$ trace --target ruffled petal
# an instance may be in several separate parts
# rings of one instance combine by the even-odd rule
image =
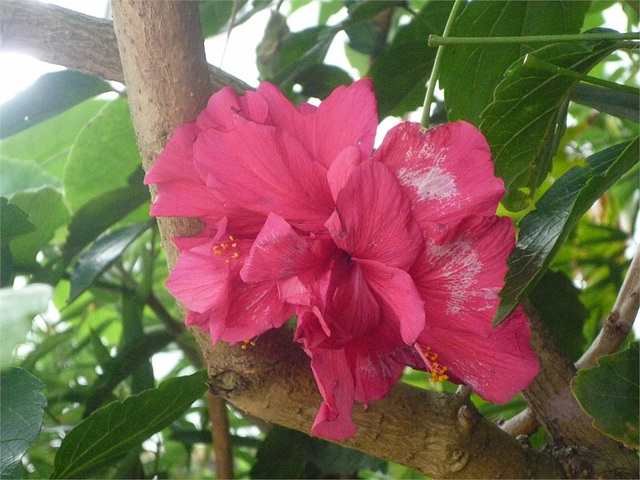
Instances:
[[[354,258],[353,261],[359,265],[362,270],[368,286],[373,291],[383,304],[386,318],[385,324],[390,328],[394,327],[400,331],[404,343],[411,346],[425,327],[425,314],[424,303],[410,275],[406,272],[394,267],[390,267],[379,262]]]
[[[369,158],[373,149],[378,118],[375,97],[370,79],[362,79],[347,87],[343,86],[337,88],[315,109],[305,105],[295,109],[276,87],[266,82],[261,83],[257,91],[269,104],[269,118],[271,122],[280,126],[301,142],[313,159],[328,169],[340,152],[349,146],[356,146],[361,150],[362,159]]]
[[[493,215],[504,192],[503,181],[494,175],[494,169],[488,144],[480,132],[467,122],[456,122],[424,131],[418,123],[404,122],[389,131],[373,158],[382,162],[394,171],[405,193],[411,200],[416,221],[422,226],[429,222],[442,223],[453,223],[469,215]]]
[[[206,183],[226,205],[232,205],[264,215],[274,212],[286,219],[291,225],[306,231],[319,231],[333,209],[333,202],[326,177],[326,170],[311,159],[299,142],[284,131],[275,127],[258,124],[237,116],[238,128],[227,133],[211,130],[201,133],[195,144],[195,162],[197,168],[206,179]]]
[[[337,245],[355,257],[378,261],[384,264],[406,270],[413,264],[423,246],[422,233],[413,219],[409,200],[403,194],[401,188],[392,172],[384,165],[378,162],[366,161],[356,168],[338,196],[336,204],[336,211],[327,222],[327,227]]]
[[[507,270],[506,261],[515,244],[515,233],[511,219],[504,217],[484,217],[474,216],[466,219],[459,224],[443,230],[438,244],[428,239],[424,252],[409,273],[413,278],[424,302],[427,315],[427,326],[439,326],[455,331],[461,330],[486,335],[491,329],[491,323],[499,302],[498,293],[503,285],[503,278]]]
[[[335,252],[335,247],[328,236],[320,237],[305,236],[298,233],[279,215],[271,213],[254,243],[241,271],[241,277],[245,282],[250,283],[281,280],[299,275],[304,272],[316,270],[325,266],[329,259]]]
[[[524,311],[520,308],[504,322],[494,329],[490,329],[486,336],[450,328],[437,327],[426,330],[418,341],[421,350],[426,352],[426,346],[430,347],[429,356],[436,354],[440,368],[445,367],[450,378],[458,383],[466,384],[485,400],[497,403],[505,403],[517,393],[526,388],[538,373],[539,361],[529,345],[530,332]]]
[[[209,100],[206,109],[197,117],[197,124],[200,130],[214,129],[225,132],[235,128],[235,122],[236,114],[240,114],[245,117],[259,123],[264,123],[267,116],[268,110],[267,104],[261,96],[254,92],[248,91],[241,96],[237,94],[231,87],[224,87],[213,95]]]

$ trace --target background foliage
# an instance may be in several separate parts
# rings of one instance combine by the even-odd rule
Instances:
[[[125,93],[105,81],[65,70],[43,76],[34,85],[0,107],[0,163],[2,298],[2,478],[212,478],[213,471],[204,375],[198,351],[163,283],[168,275],[156,225],[148,216],[149,204]],[[433,111],[432,124],[463,119],[478,126],[491,144],[497,171],[509,189],[500,211],[519,222],[519,244],[510,259],[511,267],[497,322],[528,295],[573,361],[587,349],[613,304],[625,276],[638,219],[638,96],[612,87],[598,87],[522,62],[525,54],[571,70],[637,88],[639,55],[627,42],[584,42],[576,43],[456,46],[445,49],[440,83],[444,90]],[[389,115],[408,119],[422,103],[437,49],[428,46],[428,35],[442,33],[453,1],[329,1],[321,3],[315,25],[302,31],[290,32],[285,15],[274,9],[255,58],[262,78],[277,84],[295,103],[326,96],[334,87],[354,80],[344,68],[324,63],[327,51],[339,32],[347,32],[346,56],[359,75],[373,77],[381,121]],[[419,476],[406,468],[279,427],[268,426],[228,408],[237,474],[241,478],[317,478],[342,476],[366,478],[414,478]],[[630,30],[638,28],[638,2],[591,1],[472,2],[455,22],[452,36],[500,36],[580,33],[603,26],[605,9],[620,6]],[[573,385],[580,403],[603,431],[637,449],[638,347],[634,342],[628,350],[602,360],[599,367],[579,375]],[[199,3],[204,36],[216,35],[276,3],[265,0]],[[491,418],[510,418],[526,406],[519,395],[503,407],[474,398],[481,412]],[[592,390],[603,386],[610,390],[631,382],[615,411],[622,412],[619,419]],[[408,371],[403,380],[422,388],[454,389],[450,384],[431,385],[422,373]],[[309,0],[291,0],[288,12],[308,8]],[[599,368],[616,374],[598,376]],[[545,442],[543,431],[533,441]]]

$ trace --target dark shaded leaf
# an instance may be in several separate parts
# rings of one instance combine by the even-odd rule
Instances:
[[[251,471],[251,478],[335,478],[345,476],[353,479],[357,472],[364,469],[376,471],[385,471],[386,462],[363,453],[331,443],[319,438],[311,437],[300,432],[281,427],[274,427],[268,434],[258,451],[256,462]]]
[[[593,426],[605,434],[621,442],[628,448],[640,449],[639,435],[640,401],[639,343],[636,341],[629,344],[629,347],[617,353],[601,357],[596,367],[578,372],[571,382],[571,388],[581,407],[593,420]]]
[[[349,3],[348,10],[350,22],[362,22],[373,19],[381,13],[391,8],[406,6],[406,1],[390,0],[363,0],[365,1],[351,2]]]
[[[29,215],[23,210],[9,201],[6,197],[0,197],[0,209],[1,213],[0,218],[0,244],[8,241],[15,237],[35,231],[36,227],[28,219]]]
[[[500,83],[507,68],[519,58],[537,47],[524,44],[506,45],[464,45],[446,46],[443,53],[440,85],[445,91],[445,102],[449,121],[465,120],[477,126],[480,124],[480,116],[486,106],[491,103],[496,86]],[[566,0],[543,1],[532,0],[530,1],[491,1],[469,2],[454,24],[450,36],[461,37],[469,36],[484,37],[567,34],[579,33],[586,12],[590,6],[590,2]]]
[[[98,78],[78,72],[67,70],[44,74],[29,87],[17,94],[14,98],[3,103],[0,107],[0,138],[6,138],[54,116],[87,99],[112,90],[111,86],[106,82]]]
[[[523,210],[551,169],[553,159],[566,126],[566,111],[573,86],[577,83],[575,79],[530,66],[518,61],[507,72],[504,79],[496,88],[493,102],[483,111],[480,129],[485,136],[492,150],[496,175],[505,181],[506,193],[502,200],[503,205],[511,211]],[[529,54],[534,57],[578,72],[587,72],[613,50],[613,42],[599,42],[594,44],[568,43],[550,45]]]
[[[595,109],[601,112],[616,116],[622,118],[626,118],[638,123],[640,119],[640,96],[594,85],[583,83],[578,83],[574,88],[571,94],[571,100],[575,102]]]
[[[128,398],[122,402],[116,401],[96,412],[77,426],[63,439],[54,461],[54,470],[51,478],[87,478],[104,467],[116,461],[153,434],[168,426],[188,409],[205,392],[207,375],[204,370],[192,375],[169,379],[164,382],[157,388],[148,390]]]
[[[94,198],[85,203],[73,214],[69,226],[69,234],[63,250],[63,256],[65,264],[69,264],[74,256],[95,239],[109,227],[125,217],[135,209],[149,200],[148,188],[141,184],[137,184],[109,191]]]
[[[548,270],[530,294],[529,298],[559,345],[568,356],[570,360],[575,361],[584,353],[586,341],[583,332],[584,321],[588,318],[589,312],[581,302],[578,296],[580,292],[573,284],[571,280],[564,273]]]
[[[413,110],[421,105],[426,91],[425,86],[431,72],[437,49],[428,46],[428,35],[433,34],[441,34],[448,18],[453,2],[449,1],[436,1],[426,3],[417,15],[407,25],[400,27],[391,44],[379,54],[369,71],[367,76],[372,78],[377,97],[379,118],[382,119],[392,113],[400,114]]]
[[[150,227],[150,223],[143,223],[129,226],[109,233],[97,240],[92,247],[79,256],[78,262],[73,269],[71,276],[71,288],[68,302],[71,302],[83,292],[110,266],[119,258],[127,247],[145,231]]]
[[[11,473],[29,447],[37,441],[41,427],[47,399],[39,392],[44,388],[44,384],[36,377],[22,369],[13,367],[3,371],[0,375],[0,454],[1,463],[0,478],[6,478]]]
[[[321,98],[325,98],[336,88],[341,85],[350,85],[353,81],[349,74],[340,68],[332,65],[319,64],[311,66],[300,73],[296,78],[296,82],[302,86],[302,95],[309,97]]]
[[[153,355],[161,350],[175,339],[175,334],[161,330],[154,332],[147,333],[129,343],[119,350],[118,354],[102,364],[103,373],[91,388],[85,401],[85,416],[89,415],[111,397],[112,390],[122,381],[131,375],[141,365],[145,364]]]
[[[638,138],[633,141],[611,147],[588,158],[586,167],[574,167],[554,183],[536,204],[536,210],[529,213],[522,219],[517,243],[508,260],[509,270],[505,278],[505,284],[500,293],[501,301],[494,319],[494,326],[502,322],[525,298],[544,274],[561,245],[582,216],[600,196],[638,162]]]

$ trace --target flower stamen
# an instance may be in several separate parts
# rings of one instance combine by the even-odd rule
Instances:
[[[228,241],[224,241],[217,244],[213,246],[212,250],[214,255],[218,256],[223,257],[226,264],[230,263],[231,259],[237,259],[241,256],[237,250],[237,245],[238,245],[233,236],[229,235],[228,237]]]
[[[441,382],[448,379],[450,377],[445,373],[448,371],[448,367],[441,364],[436,361],[438,358],[438,354],[432,351],[431,347],[426,346],[423,351],[423,355],[426,361],[427,367],[431,370],[430,382]]]

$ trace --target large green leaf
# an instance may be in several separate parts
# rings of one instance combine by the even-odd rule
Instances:
[[[428,46],[428,35],[433,34],[441,34],[448,18],[453,2],[449,1],[432,1],[426,3],[417,15],[407,25],[400,27],[391,44],[381,52],[372,65],[367,75],[372,78],[377,99],[380,120],[392,113],[400,114],[414,109],[421,105],[426,91],[425,86],[431,72],[437,49]]]
[[[10,100],[0,105],[0,138],[8,137],[54,116],[87,99],[114,90],[107,82],[98,78],[78,72],[66,70],[44,74],[29,87]]]
[[[7,367],[11,362],[13,348],[25,341],[27,333],[31,330],[31,324],[35,316],[45,311],[52,297],[53,289],[50,285],[40,284],[31,284],[20,289],[6,288],[0,289],[0,305],[2,313],[0,324],[2,335],[0,339],[0,368]]]
[[[207,375],[204,370],[194,374],[167,380],[158,387],[127,398],[124,402],[116,401],[95,412],[68,433],[62,442],[54,460],[54,469],[51,478],[87,478],[106,466],[118,460],[150,436],[168,426],[188,409],[205,392]]]
[[[507,72],[504,79],[496,88],[493,102],[483,111],[480,129],[485,136],[492,150],[496,175],[505,181],[506,193],[502,200],[504,206],[513,211],[518,211],[526,207],[528,202],[551,170],[553,158],[565,129],[566,111],[573,86],[577,83],[575,79],[530,66],[518,61]],[[611,52],[613,42],[600,42],[587,45],[576,43],[553,44],[528,54],[538,59],[579,72],[587,72]]]
[[[516,247],[510,255],[508,260],[509,270],[505,278],[505,284],[500,293],[501,301],[494,320],[494,325],[501,323],[524,299],[544,274],[561,245],[582,216],[600,196],[638,162],[638,138],[633,141],[611,147],[588,158],[586,167],[574,167],[554,183],[536,204],[536,209],[525,216],[520,223],[520,229]]]
[[[247,0],[217,1],[203,1],[198,1],[199,15],[203,33],[203,37],[206,38],[217,34],[228,24],[236,20],[232,15],[236,15],[239,11],[247,2]]]
[[[72,301],[93,284],[100,275],[119,258],[129,245],[150,227],[150,223],[144,223],[129,226],[109,233],[97,240],[89,249],[79,256],[78,262],[73,269],[71,276],[71,286],[69,302]]]
[[[10,201],[29,215],[29,221],[36,227],[35,231],[13,239],[10,244],[10,249],[16,266],[25,266],[34,265],[39,251],[45,247],[52,238],[59,227],[67,223],[69,215],[62,196],[59,191],[51,187],[43,187],[38,189],[18,192],[11,196]]]
[[[571,94],[571,100],[577,103],[588,106],[602,112],[623,118],[627,118],[638,123],[640,114],[640,96],[608,88],[583,83],[579,83],[573,90]]]
[[[503,45],[466,45],[446,46],[443,53],[440,85],[445,91],[445,102],[449,121],[465,120],[479,126],[481,113],[492,100],[494,91],[509,66],[519,58],[533,49],[530,44]],[[579,33],[586,12],[589,8],[591,2],[567,0],[531,0],[529,1],[487,1],[469,2],[464,10],[455,21],[450,36],[461,37],[469,36],[482,37],[569,34]]]
[[[128,178],[139,166],[141,161],[132,124],[128,103],[125,99],[118,99],[108,103],[95,118],[81,130],[71,150],[64,172],[63,179],[67,201],[74,212],[86,202],[102,193],[129,185]]]
[[[28,129],[0,141],[0,154],[5,157],[23,160],[31,160],[40,164],[43,170],[61,179],[70,147],[74,143],[79,131],[105,106],[107,100],[89,99],[56,116]]]
[[[593,426],[607,435],[622,443],[629,448],[640,449],[640,442],[639,438],[640,398],[639,343],[636,341],[631,343],[629,347],[617,353],[601,357],[596,367],[578,372],[572,381],[572,390],[581,407],[593,420]]]
[[[38,378],[23,370],[13,367],[0,373],[0,470],[0,478],[9,478],[13,470],[29,447],[37,440],[41,427],[46,399],[40,392],[45,386]]]

